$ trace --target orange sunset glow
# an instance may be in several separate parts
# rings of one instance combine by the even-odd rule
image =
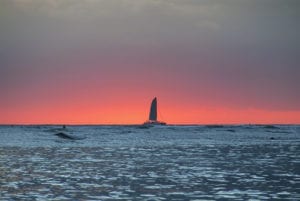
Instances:
[[[44,1],[40,6],[34,1],[13,1],[2,5],[0,9],[0,124],[139,124],[147,120],[151,101],[154,96],[158,98],[158,118],[170,124],[300,124],[300,94],[298,89],[300,77],[300,72],[298,54],[300,41],[298,36],[299,30],[297,12],[293,12],[293,6],[279,7],[267,6],[261,9],[251,3],[237,3],[233,6],[220,1],[216,3],[200,3],[153,1],[130,2],[126,1],[115,3],[110,1],[88,2],[75,1],[65,6],[61,1]]]
[[[0,121],[4,124],[137,124],[141,123],[147,119],[151,100],[147,97],[135,96],[130,96],[122,98],[118,97],[110,97],[110,100],[101,101],[101,97],[97,101],[85,100],[77,100],[65,106],[64,102],[58,103],[46,103],[39,105],[37,102],[32,105],[22,106],[16,106],[13,112],[8,108],[3,110],[6,115],[1,115]],[[218,106],[201,107],[197,104],[184,104],[184,102],[161,98],[159,100],[159,111],[158,118],[172,124],[260,124],[284,124],[299,123],[300,112],[288,111],[274,111],[251,109],[238,109],[226,108]]]

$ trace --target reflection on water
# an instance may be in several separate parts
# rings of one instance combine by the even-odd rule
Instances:
[[[7,200],[20,198],[62,200],[70,198],[75,199],[93,200],[110,199],[152,199],[159,200],[168,199],[199,199],[234,198],[247,199],[251,198],[260,199],[278,199],[289,198],[300,199],[300,169],[299,146],[295,145],[291,146],[286,145],[280,146],[192,146],[144,148],[84,148],[80,147],[72,148],[1,148],[0,168],[1,198]]]
[[[262,200],[266,199],[279,200],[285,199],[300,200],[300,143],[296,141],[279,141],[264,143],[237,144],[233,143],[234,139],[221,143],[201,143],[201,139],[196,142],[187,138],[186,141],[169,143],[155,143],[144,145],[125,143],[119,142],[118,146],[113,145],[103,146],[90,146],[78,145],[71,142],[66,146],[61,145],[55,146],[0,146],[0,200],[147,200],[212,200],[224,198],[230,200],[234,199],[239,200],[253,199]],[[146,139],[150,135],[141,134],[141,138]],[[120,136],[131,135],[120,132]]]

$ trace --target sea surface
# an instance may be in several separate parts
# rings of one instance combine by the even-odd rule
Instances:
[[[203,126],[159,126],[148,128],[137,126],[67,126],[66,130],[58,126],[0,126],[0,200],[120,200],[250,200],[300,200],[300,125],[237,125],[233,126],[213,125]]]

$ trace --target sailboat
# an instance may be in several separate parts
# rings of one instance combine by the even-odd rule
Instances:
[[[149,116],[149,118],[146,122],[145,121],[143,125],[166,125],[166,123],[161,121],[158,121],[157,118],[157,99],[156,97],[152,100],[151,104]]]

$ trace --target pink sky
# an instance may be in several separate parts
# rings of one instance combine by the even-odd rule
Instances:
[[[146,120],[151,99],[157,95],[159,103],[160,118],[169,123],[207,124],[224,123],[300,123],[300,95],[298,87],[300,78],[299,57],[300,45],[298,20],[300,16],[295,1],[284,2],[277,0],[263,2],[256,0],[250,2],[232,1],[150,1],[146,0],[104,1],[51,1],[14,0],[0,2],[0,124],[31,123],[77,123],[81,124],[124,123],[141,123]]]

